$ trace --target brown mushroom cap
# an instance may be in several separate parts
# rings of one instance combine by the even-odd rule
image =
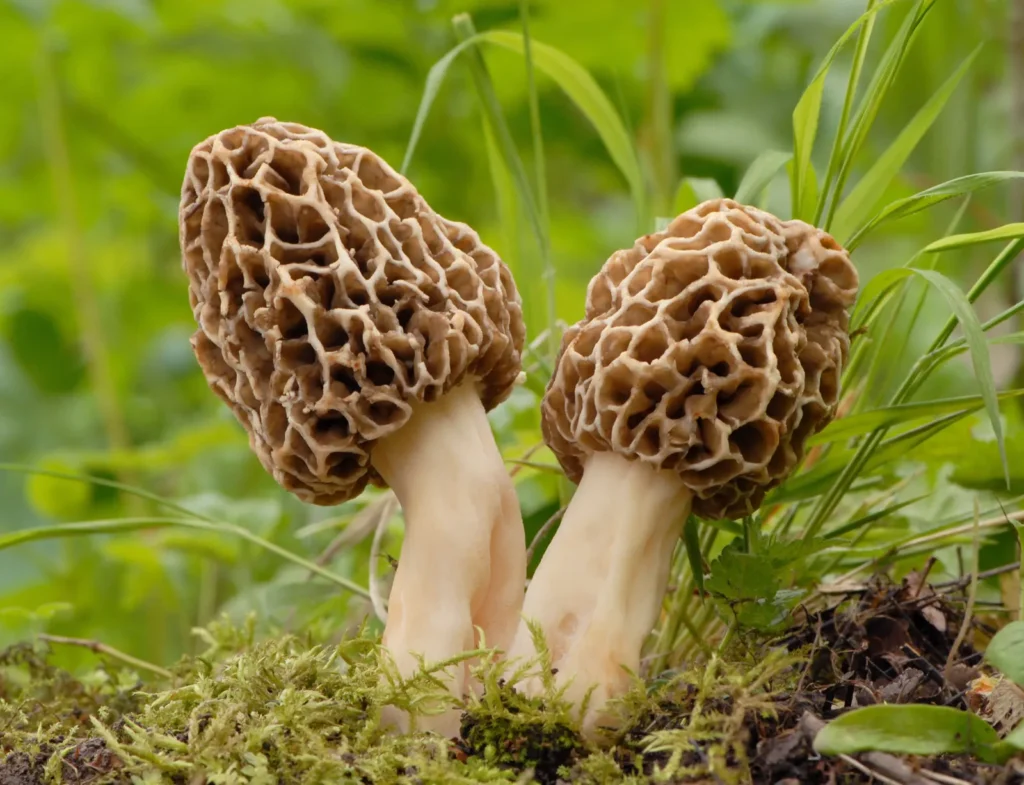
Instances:
[[[664,231],[642,237],[632,248],[614,253],[589,285],[585,318],[566,332],[555,372],[542,403],[544,437],[571,479],[579,481],[587,455],[609,450],[676,473],[694,493],[693,512],[708,519],[741,517],[757,508],[768,490],[781,482],[802,456],[806,439],[832,419],[838,397],[840,374],[849,350],[847,309],[855,298],[859,279],[847,253],[828,234],[800,221],[781,221],[766,212],[725,199],[708,201],[678,216]]]
[[[266,118],[216,134],[194,148],[188,163],[180,204],[180,240],[193,311],[199,327],[191,342],[210,386],[228,403],[247,430],[253,450],[278,482],[308,503],[335,504],[358,495],[368,482],[382,482],[369,462],[374,441],[403,427],[415,401],[432,401],[467,379],[478,380],[481,398],[488,410],[508,396],[520,371],[524,330],[519,297],[509,270],[470,227],[437,216],[409,182],[369,149],[333,141],[318,130]]]

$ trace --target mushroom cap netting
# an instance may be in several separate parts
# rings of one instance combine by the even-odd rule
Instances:
[[[806,439],[832,419],[839,394],[839,380],[849,349],[847,309],[855,299],[859,279],[847,253],[828,234],[800,221],[782,221],[761,210],[723,199],[708,201],[676,217],[665,230],[640,238],[632,248],[615,252],[588,286],[585,318],[567,330],[542,406],[543,435],[571,479],[578,481],[589,453],[611,451],[678,474],[694,494],[693,512],[708,519],[741,517],[757,508],[768,490],[781,482],[803,456]]]
[[[456,385],[473,380],[488,410],[508,396],[520,372],[525,331],[519,297],[509,269],[469,226],[445,219],[434,212],[408,181],[368,148],[335,142],[318,130],[266,118],[213,135],[192,150],[183,184],[179,217],[181,247],[197,329],[191,344],[209,383],[248,431],[252,448],[278,482],[308,503],[335,504],[358,495],[368,482],[381,483],[369,460],[374,441],[397,431],[408,419],[415,401],[432,402]]]

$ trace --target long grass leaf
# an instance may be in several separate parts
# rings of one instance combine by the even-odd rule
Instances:
[[[897,76],[921,25],[937,0],[919,0],[908,13],[882,56],[866,89],[852,124],[852,129],[842,141],[839,169],[834,184],[829,184],[831,196],[827,214],[821,226],[826,230],[830,229],[854,163],[871,129],[883,103]]]
[[[959,322],[969,349],[973,368],[977,382],[981,389],[982,398],[998,444],[1007,485],[1010,486],[1010,473],[996,389],[991,367],[989,350],[981,324],[971,305],[971,301],[950,279],[934,270],[914,269],[915,273],[924,278],[944,297]]]
[[[676,216],[705,201],[721,198],[725,195],[716,180],[709,178],[686,177],[681,180],[677,188],[673,203],[673,207]]]
[[[994,229],[971,233],[959,234],[943,238],[930,244],[923,249],[925,253],[931,253],[973,246],[1003,240],[1011,240],[1024,238],[1024,222],[1006,224]]]
[[[955,413],[969,413],[985,406],[985,398],[979,394],[933,401],[898,405],[868,411],[834,421],[822,431],[809,439],[807,445],[826,444],[866,435],[877,428],[889,428],[924,418],[933,418]],[[1001,401],[1010,400],[1024,395],[1024,389],[1001,392],[997,397]]]
[[[625,125],[614,105],[588,71],[576,61],[555,47],[533,40],[531,43],[534,65],[549,77],[563,90],[592,125],[604,144],[612,160],[623,174],[630,188],[639,222],[646,223],[646,193],[641,169],[636,151]],[[522,54],[524,50],[524,41],[521,35],[506,31],[493,30],[479,34],[482,41]]]
[[[752,204],[759,199],[762,193],[775,177],[792,159],[792,153],[775,150],[765,150],[750,165],[741,179],[734,196],[735,200],[743,204]]]
[[[834,135],[833,144],[819,197],[813,223],[819,226],[827,202],[834,175],[839,171],[843,145],[853,105],[857,92],[875,21],[873,17],[866,21],[859,31],[839,121]],[[875,4],[875,0],[868,0],[867,7],[869,11]]]
[[[892,202],[883,208],[859,229],[853,235],[844,245],[850,252],[857,247],[865,236],[882,224],[891,221],[897,220],[927,209],[951,198],[968,194],[1010,180],[1024,178],[1024,172],[1010,171],[994,171],[968,175],[950,180],[912,195]]]
[[[810,163],[818,127],[826,79],[833,62],[846,43],[866,22],[874,17],[880,10],[902,0],[884,0],[860,16],[841,36],[826,55],[816,74],[800,98],[792,114],[794,137],[794,150],[793,165],[791,169],[792,179],[793,217],[813,221],[815,202],[811,201],[812,187],[806,180],[814,178]]]
[[[868,170],[846,198],[840,203],[831,230],[841,244],[851,238],[858,227],[869,219],[884,197],[885,190],[899,172],[905,162],[942,111],[981,50],[979,45],[961,64],[939,89],[935,92],[890,145]]]

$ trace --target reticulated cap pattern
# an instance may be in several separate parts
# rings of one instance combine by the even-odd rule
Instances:
[[[266,118],[216,134],[192,149],[182,189],[179,218],[180,243],[197,330],[191,344],[210,385],[233,409],[261,462],[282,486],[311,504],[336,504],[358,495],[368,482],[382,483],[369,461],[374,441],[403,427],[415,401],[432,401],[464,381],[476,381],[485,407],[494,407],[509,394],[519,374],[525,330],[519,297],[509,269],[470,227],[438,216],[408,181],[367,148],[335,142],[316,129]]]
[[[847,254],[828,234],[800,221],[782,221],[763,211],[724,198],[703,203],[675,218],[665,230],[641,238],[632,248],[614,253],[588,286],[585,318],[566,331],[555,371],[541,405],[544,436],[570,478],[579,481],[587,455],[608,450],[678,474],[694,493],[693,512],[707,519],[737,518],[756,510],[768,490],[780,483],[802,458],[806,439],[832,419],[838,398],[840,375],[849,350],[848,311],[856,296],[859,277]]]

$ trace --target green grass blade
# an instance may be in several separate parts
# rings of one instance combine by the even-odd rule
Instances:
[[[953,179],[891,203],[883,208],[871,219],[855,232],[845,246],[850,251],[854,250],[867,235],[881,224],[903,218],[927,209],[951,198],[968,194],[1010,180],[1024,178],[1024,172],[1008,171],[994,171],[969,175]]]
[[[793,217],[813,221],[816,202],[817,185],[809,183],[814,177],[810,164],[818,126],[826,78],[833,62],[846,43],[866,22],[874,17],[880,10],[902,0],[884,0],[860,16],[836,42],[827,54],[817,72],[799,100],[792,114],[794,137],[793,165],[791,171],[792,183]]]
[[[928,498],[928,494],[923,494],[893,504],[887,507],[848,522],[824,534],[824,539],[835,539],[855,531],[893,514],[901,509]]]
[[[535,165],[535,187],[540,218],[546,233],[550,234],[550,219],[547,194],[547,183],[544,147],[538,95],[535,79],[532,40],[529,30],[529,0],[520,0],[520,13],[523,29],[522,37],[524,45],[523,54],[526,68],[533,153]],[[556,271],[550,250],[544,260],[543,276],[546,310],[545,328],[548,338],[548,353],[551,363],[555,362],[560,346],[560,335],[556,329],[557,317],[556,290]]]
[[[746,171],[738,186],[734,197],[736,201],[745,204],[753,204],[758,200],[765,189],[779,172],[792,160],[792,153],[774,150],[766,150],[753,161]]]
[[[684,526],[683,535],[684,544],[693,579],[697,587],[703,592],[704,586],[704,566],[699,537],[699,526],[698,521],[694,516],[690,516]]]
[[[840,118],[837,126],[820,196],[816,201],[817,207],[813,223],[819,226],[829,194],[834,175],[839,171],[843,143],[857,91],[875,21],[873,16],[865,22],[858,33],[853,60],[851,67]],[[869,11],[875,5],[875,0],[868,0],[867,7]]]
[[[423,93],[420,100],[410,137],[400,170],[403,174],[407,173],[427,119],[449,69],[459,55],[473,45],[479,42],[479,35],[472,38],[462,41],[450,50],[431,67],[428,73]]]
[[[639,160],[625,125],[614,105],[588,71],[576,61],[557,48],[534,40],[531,44],[535,67],[550,78],[563,90],[592,125],[604,144],[611,158],[626,179],[632,195],[639,223],[646,226],[646,193]],[[525,49],[522,36],[511,32],[494,30],[480,34],[480,40],[522,54]]]
[[[902,404],[872,410],[833,421],[828,427],[808,440],[808,445],[833,443],[865,435],[878,428],[889,428],[924,418],[934,418],[955,413],[969,413],[985,406],[985,398],[980,395],[971,395],[920,403]],[[1001,392],[997,397],[1000,401],[1010,400],[1024,395],[1024,389]]]
[[[1001,240],[1013,240],[1024,238],[1024,222],[1019,223],[1010,223],[994,229],[971,233],[959,234],[943,238],[930,244],[922,250],[926,253],[931,253],[973,246]]]
[[[942,111],[981,50],[980,45],[961,64],[957,69],[925,104],[897,137],[869,169],[839,206],[831,230],[839,242],[844,244],[851,238],[858,227],[866,221],[878,207],[888,186],[897,175],[910,155]]]
[[[873,125],[885,97],[891,88],[921,24],[937,0],[919,0],[908,13],[879,62],[864,94],[852,125],[852,129],[842,141],[839,170],[834,184],[828,184],[831,196],[827,214],[822,225],[826,230],[830,228],[854,163]]]
[[[1001,419],[999,412],[998,398],[992,373],[989,351],[982,326],[971,305],[971,301],[950,279],[934,270],[915,269],[914,272],[930,283],[946,300],[960,324],[971,355],[972,364],[976,379],[981,389],[981,395],[999,447],[1007,488],[1010,484],[1010,474]]]
[[[365,598],[369,598],[369,592],[359,585],[320,566],[237,525],[221,522],[211,522],[197,518],[187,519],[152,517],[136,517],[77,522],[32,528],[0,536],[0,551],[30,542],[74,536],[129,533],[157,528],[180,527],[204,531],[230,533],[247,540],[349,591]]]

